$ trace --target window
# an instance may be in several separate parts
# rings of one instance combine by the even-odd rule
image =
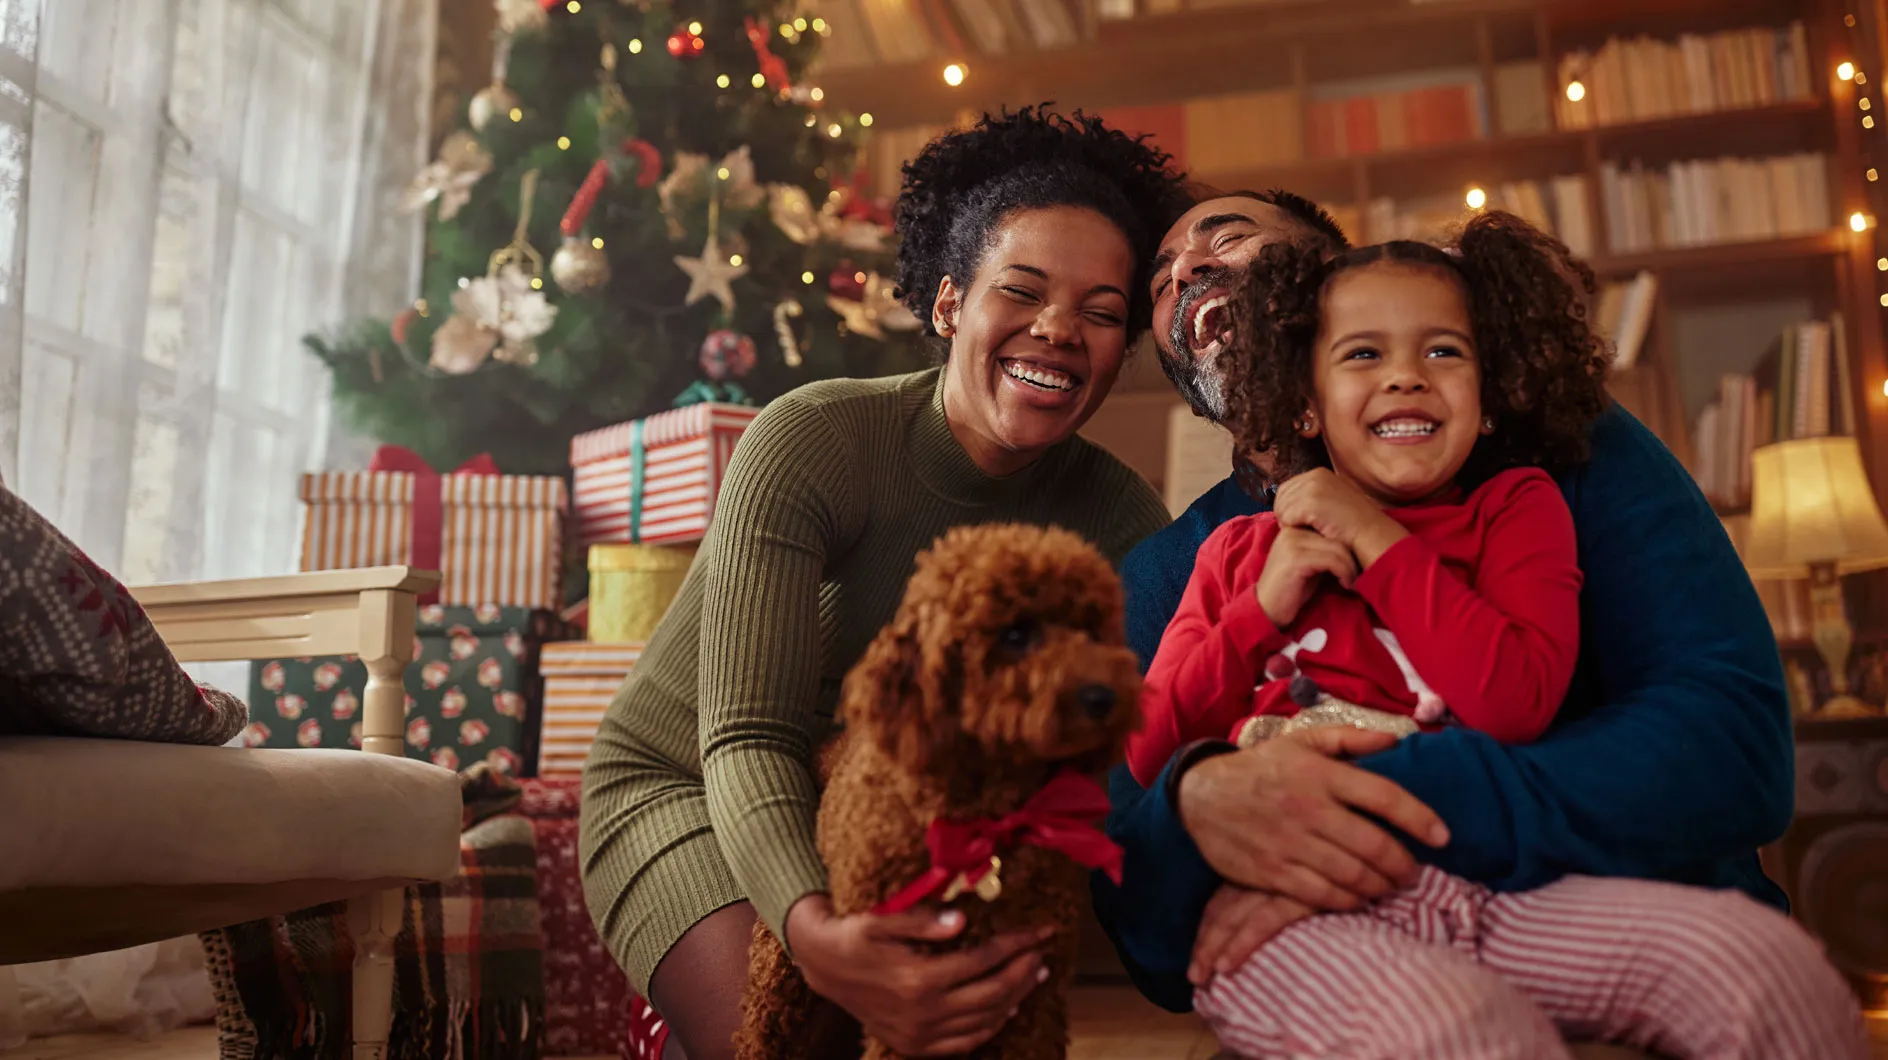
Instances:
[[[9,483],[125,582],[252,576],[293,570],[299,529],[298,474],[321,465],[328,433],[325,370],[301,348],[301,336],[367,312],[387,317],[409,302],[418,281],[419,219],[391,216],[401,186],[424,162],[435,0],[61,0],[43,5],[0,0],[0,267],[17,241],[20,188],[8,144],[31,140],[25,205],[23,339],[17,357],[18,402],[8,408],[5,337],[0,336],[0,419],[17,413],[17,459],[0,465]],[[37,69],[30,40],[38,8]],[[0,272],[1,299],[16,275]],[[0,462],[10,454],[0,429]]]

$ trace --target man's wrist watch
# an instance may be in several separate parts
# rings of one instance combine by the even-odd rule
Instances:
[[[1180,782],[1185,773],[1199,763],[1213,757],[1236,751],[1238,746],[1229,741],[1221,739],[1201,739],[1184,745],[1176,753],[1166,774],[1164,796],[1177,815],[1179,811],[1179,796]]]

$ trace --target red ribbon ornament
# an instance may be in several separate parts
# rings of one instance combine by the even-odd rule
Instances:
[[[767,85],[778,91],[784,91],[791,88],[788,69],[784,60],[772,53],[769,44],[770,37],[765,26],[755,16],[748,16],[744,21],[746,33],[757,60],[757,67]]]
[[[369,472],[401,472],[415,475],[410,543],[410,565],[421,570],[440,570],[443,551],[443,477],[413,450],[398,445],[382,445],[377,449],[368,466]],[[452,470],[451,475],[499,475],[500,471],[490,454],[481,453]],[[419,602],[426,605],[437,601],[437,591],[421,595]]]
[[[566,237],[574,237],[581,233],[609,175],[610,166],[606,160],[600,158],[593,164],[560,222],[560,232]]]
[[[992,858],[1019,845],[1032,845],[1063,853],[1086,868],[1103,870],[1118,886],[1121,878],[1122,850],[1094,824],[1110,810],[1109,798],[1099,784],[1082,774],[1067,770],[1057,775],[1018,810],[999,818],[966,821],[934,819],[925,836],[932,863],[923,875],[871,910],[879,916],[905,912],[924,900],[943,894],[960,875],[973,887],[990,870]]]

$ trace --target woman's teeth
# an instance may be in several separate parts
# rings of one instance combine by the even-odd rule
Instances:
[[[1414,419],[1396,419],[1380,423],[1371,428],[1378,437],[1392,438],[1432,435],[1439,425],[1433,421]]]
[[[1061,391],[1073,390],[1078,382],[1073,376],[1051,369],[1016,361],[1005,361],[1002,365],[1004,371],[1011,377],[1046,390]]]

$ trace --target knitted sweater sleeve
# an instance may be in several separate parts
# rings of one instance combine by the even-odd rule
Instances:
[[[710,819],[731,871],[764,922],[779,936],[787,912],[800,897],[826,889],[828,879],[815,842],[818,799],[813,771],[820,651],[818,599],[827,558],[838,550],[860,500],[844,436],[823,404],[790,394],[776,401],[748,428],[729,465],[712,524],[701,624],[699,667],[699,738]]]

